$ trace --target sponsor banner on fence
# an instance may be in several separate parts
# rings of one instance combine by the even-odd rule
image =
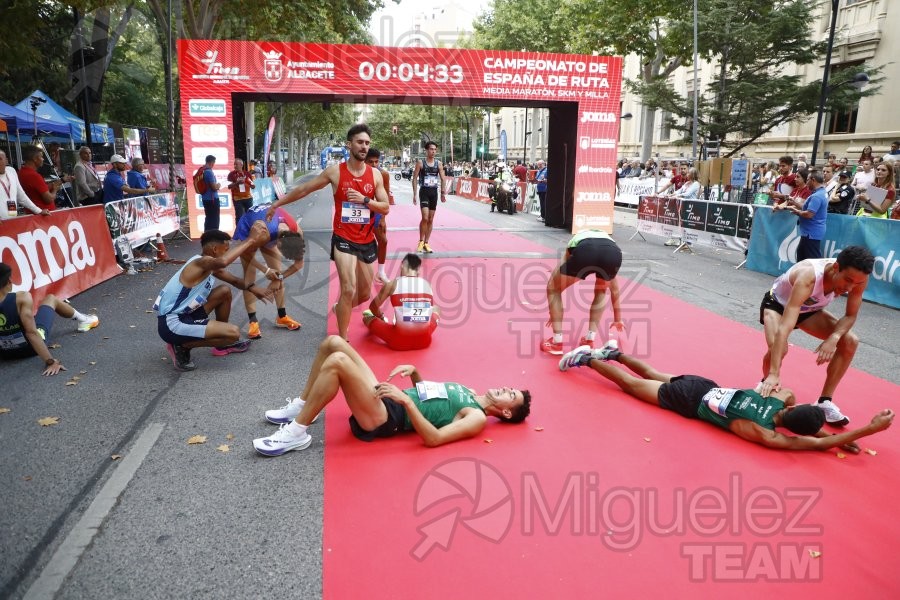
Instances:
[[[823,257],[834,258],[847,246],[860,245],[869,249],[875,255],[875,265],[864,294],[865,299],[900,309],[900,220],[875,219],[836,214],[827,214],[826,235],[822,243]],[[796,251],[800,238],[797,228],[797,217],[783,212],[775,213],[768,207],[757,207],[746,268],[776,276],[795,265]]]
[[[121,268],[117,265],[103,206],[90,206],[53,212],[48,216],[33,216],[4,220],[0,229],[0,260],[12,268],[13,291],[31,291],[35,303],[39,303],[50,293],[66,299],[121,273]]]
[[[180,226],[178,211],[174,193],[166,193],[148,196],[129,198],[123,200],[111,202],[105,205],[105,211],[110,233],[114,239],[124,235],[132,246],[142,245],[158,234],[165,235],[178,230]]]
[[[679,237],[687,243],[742,250],[746,248],[753,217],[753,206],[743,204],[712,202],[701,200],[683,199],[653,196],[642,196],[638,206],[638,231],[668,237]]]

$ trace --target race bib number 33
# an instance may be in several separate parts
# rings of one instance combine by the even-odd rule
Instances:
[[[341,210],[341,223],[358,224],[365,224],[369,222],[371,218],[371,211],[367,206],[360,204],[349,202],[343,202]]]

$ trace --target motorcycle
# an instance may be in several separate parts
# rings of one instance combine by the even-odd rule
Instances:
[[[507,212],[507,214],[512,215],[516,213],[516,200],[518,196],[518,185],[504,181],[489,187],[489,196],[490,194],[490,187],[494,187],[494,192],[492,197],[491,212],[493,212],[496,206],[498,212]]]
[[[394,174],[395,180],[400,180],[402,179],[411,180],[412,176],[413,170],[412,168],[405,168],[407,169],[402,169]]]

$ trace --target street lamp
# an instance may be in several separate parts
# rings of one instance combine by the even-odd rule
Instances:
[[[633,117],[632,113],[628,112],[620,115],[619,130],[618,136],[619,138],[619,143],[621,146],[621,131],[622,121],[624,121],[632,119]]]
[[[822,79],[815,132],[810,166],[814,167],[816,163],[816,159],[821,131],[825,104],[828,94],[839,86],[829,87],[828,82],[829,82],[830,70],[839,4],[839,0],[831,0],[831,18],[824,70]],[[869,81],[869,77],[864,73],[859,73],[850,81],[844,82],[852,85],[858,89],[862,89]]]

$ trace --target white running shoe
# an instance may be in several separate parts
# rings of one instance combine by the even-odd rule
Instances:
[[[80,320],[77,327],[77,331],[82,332],[86,332],[98,326],[99,324],[99,318],[95,315],[88,315],[84,321]]]
[[[288,424],[283,424],[280,429],[271,436],[254,439],[253,445],[257,452],[266,456],[279,456],[293,450],[308,448],[312,441],[312,437],[305,431],[301,436],[296,436],[291,433],[288,428]]]
[[[559,367],[560,371],[566,371],[571,368],[583,366],[589,364],[592,358],[592,347],[589,345],[582,345],[578,347],[563,355],[563,356],[559,363]]]
[[[285,405],[278,409],[265,411],[265,416],[266,420],[275,424],[282,424],[289,423],[297,417],[305,404],[305,401],[299,397],[292,399],[288,398]],[[317,414],[312,422],[314,422],[318,419],[319,415]]]
[[[849,424],[850,419],[841,413],[840,410],[834,402],[830,400],[825,400],[815,405],[819,407],[824,411],[826,418],[826,422],[830,425],[838,427],[844,427]]]

